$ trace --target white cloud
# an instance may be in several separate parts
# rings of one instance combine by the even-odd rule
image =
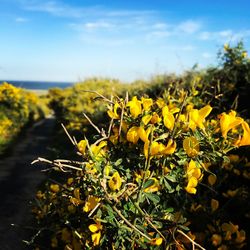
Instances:
[[[188,21],[185,21],[181,23],[177,26],[177,30],[181,31],[185,33],[192,34],[198,31],[201,27],[201,23],[196,21],[190,20],[186,20]]]
[[[158,30],[166,29],[170,27],[170,25],[162,22],[158,22],[160,23],[156,23],[152,25],[153,30],[154,29],[158,29],[156,30],[160,29]]]
[[[245,38],[250,37],[250,30],[234,31],[230,29],[226,29],[228,30],[223,30],[214,32],[210,32],[206,31],[200,33],[198,37],[200,40],[204,40],[206,41],[213,40],[222,43],[229,42],[233,42],[238,41]]]
[[[15,22],[20,23],[24,23],[29,21],[29,19],[21,17],[17,17],[15,20]]]
[[[111,29],[116,27],[116,25],[112,23],[104,21],[98,21],[94,22],[88,22],[84,24],[84,28],[86,28],[88,30],[105,29]]]
[[[203,54],[202,52],[202,57],[206,59],[209,59],[213,57],[213,55],[211,53],[205,52]]]

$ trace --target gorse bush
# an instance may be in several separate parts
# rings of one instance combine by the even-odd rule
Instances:
[[[38,98],[35,94],[13,86],[5,82],[0,85],[0,153],[6,145],[14,138],[27,123],[37,120],[44,115]]]
[[[175,93],[167,92],[162,96],[154,99],[147,96],[127,98],[115,97],[102,100],[107,103],[107,116],[110,122],[106,129],[92,124],[97,132],[94,142],[85,137],[78,141],[68,134],[79,158],[72,160],[57,160],[51,161],[39,158],[38,161],[46,162],[52,165],[55,170],[65,172],[66,180],[61,179],[47,184],[44,190],[38,191],[36,198],[37,205],[33,210],[39,225],[48,242],[46,247],[61,249],[205,249],[239,249],[245,247],[246,233],[228,210],[228,200],[240,194],[241,190],[231,190],[230,175],[224,173],[232,173],[249,180],[249,169],[234,168],[235,157],[228,152],[250,144],[250,129],[248,123],[233,110],[217,114],[210,105],[198,100],[197,96],[189,95],[184,90],[175,90]],[[243,158],[243,163],[249,167],[248,158]],[[33,243],[40,245],[33,238]]]

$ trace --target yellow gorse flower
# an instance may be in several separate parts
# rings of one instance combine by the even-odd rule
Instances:
[[[92,153],[93,153],[94,156],[100,156],[104,154],[104,150],[103,149],[107,144],[107,142],[105,141],[101,141],[98,145],[92,144],[90,148]]]
[[[186,187],[185,188],[186,191],[191,194],[195,194],[197,192],[196,188],[198,184],[198,181],[201,180],[202,176],[203,176],[201,172],[200,168],[197,167],[195,162],[192,160],[191,160],[188,165],[187,170],[187,176],[188,182]]]
[[[139,132],[139,127],[134,126],[130,128],[127,133],[127,137],[126,135],[128,141],[133,143],[136,144],[140,137]]]
[[[149,114],[144,116],[143,115],[142,120],[143,124],[146,125],[151,121],[152,115]]]
[[[80,153],[85,154],[86,148],[88,143],[87,140],[81,140],[77,145],[78,149]]]
[[[85,204],[83,208],[84,213],[85,212],[89,212],[95,208],[98,203],[99,203],[101,199],[95,196],[89,195],[86,202],[85,203]]]
[[[102,228],[103,228],[100,222],[95,223],[97,224],[93,224],[89,225],[89,229],[91,232],[92,233],[91,238],[94,246],[98,246],[100,244],[101,232]]]
[[[175,120],[174,116],[169,110],[168,106],[164,106],[162,109],[163,121],[164,125],[170,130],[173,130],[175,122]]]
[[[193,136],[189,137],[186,137],[183,141],[183,147],[186,153],[189,157],[194,157],[198,155],[199,151],[199,143],[197,139]]]
[[[242,123],[243,132],[243,136],[239,141],[237,144],[237,146],[245,146],[250,145],[250,129],[248,123],[247,124],[244,120]]]
[[[141,101],[138,100],[136,96],[134,96],[131,101],[130,100],[127,104],[128,107],[130,107],[130,112],[132,117],[135,119],[142,113],[142,110]]]
[[[107,112],[110,118],[115,119],[120,119],[120,116],[117,112],[120,107],[119,103],[116,102],[113,107],[110,107],[110,108]]]
[[[155,182],[150,186],[144,189],[144,192],[149,193],[158,192],[156,191],[160,190],[160,188],[159,181],[155,178],[149,178]]]
[[[150,244],[156,246],[160,246],[162,244],[163,240],[161,237],[157,237],[159,238],[153,238],[150,242]]]
[[[150,98],[146,98],[142,97],[141,100],[143,107],[143,108],[145,111],[149,111],[151,107],[153,104],[153,100]]]
[[[210,105],[206,105],[206,106],[200,109],[201,110],[195,109],[191,109],[189,112],[189,128],[190,128],[194,131],[198,126],[200,129],[204,129],[205,128],[203,123],[205,122],[205,118],[209,115],[212,110],[212,107]]]
[[[108,183],[109,186],[112,191],[114,191],[119,190],[122,184],[122,180],[118,172],[115,172],[110,179]]]
[[[239,117],[236,117],[236,112],[234,111],[232,111],[228,114],[224,113],[221,114],[220,121],[220,126],[222,135],[226,140],[227,136],[227,133],[232,129],[233,129],[239,125],[243,122],[243,119]]]

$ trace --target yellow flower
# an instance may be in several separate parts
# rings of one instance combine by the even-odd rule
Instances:
[[[209,115],[212,110],[212,107],[210,105],[206,105],[206,106],[200,109],[201,110],[195,109],[191,109],[189,112],[189,128],[190,128],[194,131],[198,126],[200,129],[204,129],[204,125],[203,124],[205,120],[205,118]]]
[[[146,98],[142,97],[141,99],[143,107],[145,111],[149,111],[150,109],[153,104],[153,100],[150,98]]]
[[[107,112],[110,118],[115,119],[120,119],[120,116],[117,112],[118,108],[120,108],[119,102],[118,104],[117,101],[114,105],[114,110],[112,106]]]
[[[102,230],[102,226],[100,222],[99,221],[95,224],[93,224],[89,225],[89,229],[92,233],[96,233],[98,231]]]
[[[84,154],[88,143],[87,140],[81,140],[77,145],[78,149],[80,153]]]
[[[146,125],[151,121],[152,115],[146,115],[142,117],[142,121],[144,125]]]
[[[186,137],[183,141],[183,147],[186,153],[189,157],[194,157],[198,155],[199,151],[199,143],[197,139],[193,136],[189,137]]]
[[[102,226],[100,222],[95,223],[97,224],[93,224],[89,225],[89,229],[93,234],[91,235],[92,241],[94,246],[98,246],[100,243],[101,233],[100,231],[102,230]]]
[[[186,191],[191,194],[196,194],[197,190],[196,189],[197,184],[198,186],[198,181],[195,177],[191,177],[188,181],[188,183],[186,187],[185,188]]]
[[[153,125],[154,124],[161,122],[161,120],[162,120],[156,112],[154,112],[150,121]]]
[[[212,186],[216,183],[217,179],[216,175],[210,174],[208,177],[208,183]]]
[[[221,114],[220,121],[220,126],[222,134],[222,135],[226,140],[227,136],[227,133],[232,129],[236,127],[242,123],[243,119],[239,117],[236,117],[236,112],[234,111],[232,111],[228,114],[224,113]]]
[[[109,186],[112,191],[119,190],[122,184],[122,180],[118,172],[115,172],[111,178],[108,183]]]
[[[100,156],[104,154],[104,150],[103,149],[107,144],[107,142],[105,141],[101,141],[98,145],[92,144],[90,148],[92,153],[93,153],[94,156]]]
[[[50,186],[50,190],[55,193],[59,192],[60,190],[60,189],[59,185],[55,184],[51,184]]]
[[[84,206],[83,209],[84,212],[88,212],[93,210],[99,202],[101,199],[95,196],[90,195],[89,197],[88,195],[87,201],[86,201]]]
[[[146,130],[142,127],[139,127],[137,133],[138,131],[139,138],[144,142],[148,141],[148,137],[150,133],[151,129],[149,128],[145,131]]]
[[[128,102],[127,106],[130,107],[130,112],[132,117],[135,119],[142,113],[141,101],[138,100],[136,96],[134,96],[131,101]]]
[[[211,238],[212,242],[212,245],[216,247],[217,246],[221,245],[222,241],[222,237],[221,236],[217,234],[213,234]]]
[[[173,139],[169,139],[168,143],[166,144],[168,145],[163,147],[165,148],[161,149],[160,153],[164,154],[165,155],[169,155],[174,153],[176,149],[176,143]]]
[[[168,106],[164,106],[162,110],[163,120],[164,125],[170,130],[173,130],[175,121],[175,119],[173,115],[169,110]]]
[[[219,206],[219,201],[215,199],[211,199],[211,208],[212,212],[213,212],[217,210]]]
[[[75,197],[71,197],[70,200],[71,203],[76,206],[80,205],[82,202],[81,198],[80,197],[80,190],[79,188],[75,188],[73,192],[74,196]]]
[[[162,238],[158,237],[159,238],[155,238],[150,241],[150,244],[156,246],[160,246],[162,244],[163,240]]]
[[[140,137],[138,130],[139,130],[139,127],[134,126],[130,128],[127,133],[127,139],[128,141],[133,143],[136,144]]]
[[[188,178],[193,177],[194,177],[198,180],[200,180],[202,178],[202,174],[200,168],[197,167],[195,161],[191,160],[189,164],[188,165],[187,170],[187,174]]]
[[[157,192],[160,188],[159,182],[156,178],[152,178],[150,179],[154,181],[154,183],[152,185],[144,189],[144,192],[149,193]]]
[[[159,108],[163,108],[166,104],[163,98],[158,98],[156,101],[156,103]]]
[[[243,240],[244,242],[246,238],[246,234],[244,230],[241,230],[236,232],[236,237],[235,242],[239,244],[243,242]]]
[[[243,132],[243,136],[237,145],[240,146],[245,146],[250,145],[250,129],[248,123],[247,124],[244,120],[242,123]]]

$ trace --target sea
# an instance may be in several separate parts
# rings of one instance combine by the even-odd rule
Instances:
[[[71,82],[59,82],[41,81],[31,81],[13,80],[0,80],[0,84],[3,82],[7,82],[17,87],[33,90],[47,90],[51,88],[66,88],[71,86],[75,83]]]

